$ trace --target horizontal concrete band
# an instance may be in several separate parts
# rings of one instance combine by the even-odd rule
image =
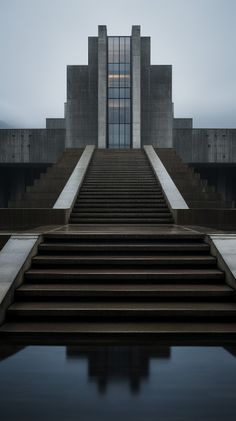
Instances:
[[[144,149],[151,165],[157,178],[158,179],[163,190],[163,192],[170,206],[173,210],[178,209],[189,209],[189,208],[183,197],[177,188],[175,184],[156,153],[154,149],[151,145],[144,145]]]
[[[65,186],[55,203],[52,209],[70,209],[73,205],[83,181],[85,175],[89,164],[91,160],[95,147],[94,145],[88,145],[85,149],[75,168],[67,182]]]
[[[2,323],[6,309],[11,302],[14,295],[14,290],[20,281],[19,277],[23,275],[25,264],[31,253],[33,249],[36,245],[39,239],[39,235],[24,234],[22,235],[12,235],[3,248],[0,253],[0,324]]]
[[[174,218],[176,224],[183,225],[192,225],[215,228],[220,230],[224,229],[225,230],[231,230],[236,228],[236,209],[207,208],[196,208],[194,209],[177,209],[173,211]]]
[[[0,229],[7,230],[26,229],[33,228],[41,226],[54,225],[63,225],[67,223],[69,216],[69,209],[39,208],[0,208]]]

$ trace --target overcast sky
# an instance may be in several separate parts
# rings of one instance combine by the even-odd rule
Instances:
[[[193,117],[195,127],[236,127],[236,0],[121,0],[117,1],[99,0],[0,0],[0,120],[16,127],[45,127],[45,117],[63,117],[63,110],[66,97],[66,64],[87,64],[87,36],[97,36],[97,25],[102,24],[108,25],[108,35],[130,35],[131,26],[137,24],[141,25],[142,35],[151,36],[152,42],[152,64],[173,64],[173,96],[176,117]]]

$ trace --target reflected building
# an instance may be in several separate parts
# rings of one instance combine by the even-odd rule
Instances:
[[[74,346],[67,346],[66,351],[66,357],[70,360],[78,360],[86,358],[88,362],[88,377],[90,382],[96,382],[99,393],[105,393],[110,385],[120,383],[129,385],[130,391],[134,394],[139,393],[142,381],[144,382],[148,380],[150,372],[150,363],[151,359],[158,360],[170,360],[171,356],[171,347],[167,346],[89,346],[91,347],[82,346],[78,347]]]

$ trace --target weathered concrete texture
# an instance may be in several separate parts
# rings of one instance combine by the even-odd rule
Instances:
[[[97,115],[98,121],[98,148],[106,148],[107,128],[107,31],[106,26],[99,26],[98,29],[98,117]]]
[[[174,146],[177,152],[185,162],[192,163],[236,163],[236,129],[173,129]]]
[[[176,129],[192,129],[193,125],[193,119],[191,118],[174,118],[173,121],[173,128]]]
[[[235,289],[236,289],[236,234],[213,234],[208,237],[208,241],[211,246],[211,251],[212,255],[216,256],[218,260],[218,264],[221,269],[225,271],[226,276],[226,280],[229,285]]]
[[[5,312],[7,308],[13,300],[15,288],[20,285],[23,279],[24,270],[27,268],[27,261],[32,255],[36,254],[36,247],[39,240],[39,236],[35,235],[29,235],[26,234],[22,235],[15,235],[11,236],[11,237],[3,248],[0,253],[0,271],[1,275],[0,280],[0,324],[2,323],[5,317]],[[30,262],[28,262],[28,267],[30,266]]]
[[[149,87],[149,97],[146,98],[146,106],[143,106],[142,111],[142,121],[147,119],[150,123],[146,126],[145,133],[143,130],[142,144],[151,144],[155,147],[172,147],[172,133],[173,117],[172,94],[172,66],[168,65],[152,65],[150,68],[150,80],[149,83],[147,77],[144,83]]]
[[[38,208],[0,208],[0,230],[28,230],[32,228],[51,226],[54,225],[63,225],[68,223],[69,217],[69,213],[68,209]]]
[[[91,146],[87,145],[85,149],[78,162],[66,184],[64,188],[55,203],[53,207],[55,209],[71,209],[77,197],[78,192],[81,186],[86,173],[87,169],[92,157],[95,147],[90,145]]]
[[[89,48],[88,65],[80,66],[67,66],[67,101],[65,109],[66,123],[66,147],[77,147],[79,148],[91,144],[97,145],[98,139],[98,39],[94,37],[89,37]]]
[[[151,56],[150,41],[151,43],[150,37],[141,37],[141,138],[142,144],[146,144],[150,143],[149,140],[150,118],[149,106],[150,96],[150,64]]]
[[[66,125],[65,124],[65,119],[63,118],[46,118],[46,129],[65,129]]]
[[[0,163],[52,163],[56,162],[60,154],[64,151],[65,145],[65,130],[61,129],[0,129]]]
[[[161,186],[166,199],[171,209],[171,210],[176,209],[188,209],[188,206],[183,197],[178,189],[167,171],[151,145],[144,145],[144,149],[151,165],[156,176]]]
[[[211,227],[220,230],[235,230],[236,226],[236,209],[215,209],[198,208],[194,209],[186,209],[175,210],[174,215],[176,224],[180,225],[184,225],[206,227]]]
[[[22,195],[25,191],[27,186],[32,186],[35,180],[39,178],[52,164],[32,164],[28,163],[18,164],[18,163],[13,165],[11,163],[7,164],[0,164],[0,208],[4,208],[8,207],[8,202],[14,200],[20,199]]]
[[[8,206],[10,208],[52,208],[55,202],[66,184],[83,152],[83,148],[78,148],[74,149],[69,149],[65,150],[57,162],[53,165],[49,167],[47,171],[34,181],[33,185],[27,186],[22,195],[15,200],[9,201]]]
[[[132,26],[132,50],[131,48],[132,56],[132,144],[133,148],[141,148],[141,51],[140,30],[140,26]]]

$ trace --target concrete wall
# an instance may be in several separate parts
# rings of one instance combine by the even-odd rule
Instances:
[[[153,146],[160,147],[173,147],[172,136],[172,125],[173,121],[172,100],[172,66],[166,65],[161,65],[153,66],[152,64],[150,75],[150,142]]]
[[[141,37],[141,138],[142,144],[149,144],[149,140],[150,118],[149,106],[150,96],[150,61],[151,57],[150,44],[150,37]]]
[[[184,161],[188,163],[236,163],[236,129],[173,129],[174,146],[177,152]]]
[[[98,29],[98,112],[97,116],[98,122],[98,148],[106,148],[107,138],[107,31],[106,26],[99,26]]]
[[[142,144],[151,144],[155,147],[173,147],[172,134],[173,116],[172,93],[172,66],[166,65],[150,65],[150,77],[147,73],[147,68],[144,76],[142,76],[142,92],[145,91],[149,93],[145,98],[145,102],[142,106],[142,121],[146,120],[145,129],[142,129]],[[148,53],[142,52],[143,61],[142,68],[145,69],[144,58]]]
[[[192,129],[193,127],[193,119],[191,118],[174,118],[173,121],[173,129]]]
[[[78,66],[67,66],[67,100],[65,109],[66,121],[66,147],[79,148],[84,147],[88,144],[93,144],[97,145],[98,131],[98,40],[94,37],[89,37],[89,46],[88,65]]]
[[[66,125],[65,124],[65,119],[63,118],[46,118],[46,129],[65,129]]]
[[[132,47],[131,51],[132,53],[132,144],[133,148],[141,148],[141,49],[140,30],[140,26],[132,26],[132,39],[131,43]]]
[[[0,164],[7,163],[55,163],[60,155],[64,150],[65,146],[65,130],[61,129],[0,129]]]

